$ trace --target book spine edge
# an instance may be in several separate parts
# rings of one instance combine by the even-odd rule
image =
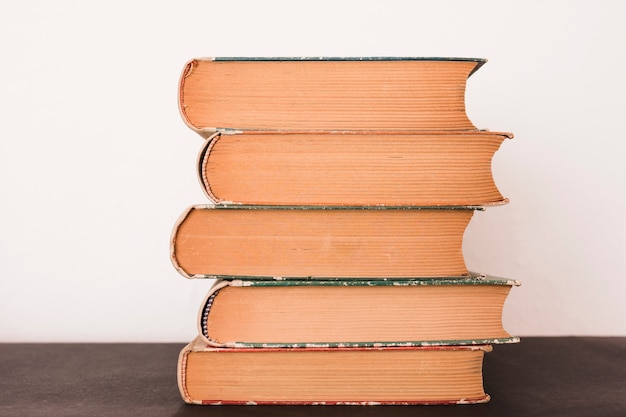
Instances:
[[[207,138],[214,134],[217,130],[217,128],[207,127],[200,128],[192,124],[186,112],[185,96],[184,92],[186,78],[190,76],[198,62],[210,59],[199,59],[195,58],[188,61],[184,66],[179,78],[178,87],[178,109],[182,119],[187,126],[202,137]]]
[[[208,304],[212,297],[216,297],[220,290],[228,286],[239,286],[237,281],[230,281],[218,279],[209,290],[201,303],[197,318],[197,326],[198,334],[207,345],[214,347],[226,347],[228,344],[221,343],[210,338],[207,327],[206,322],[210,313],[211,305]]]
[[[198,154],[196,163],[198,179],[202,190],[207,198],[216,204],[222,203],[221,199],[212,192],[210,182],[206,174],[206,169],[212,149],[216,142],[221,136],[221,132],[215,132],[206,139]]]
[[[177,370],[177,385],[181,396],[184,402],[188,404],[193,404],[194,402],[191,397],[187,390],[186,383],[186,376],[187,358],[188,354],[192,351],[191,342],[185,346],[181,350],[178,357]]]
[[[170,260],[175,269],[185,278],[194,278],[190,274],[185,271],[178,262],[176,254],[176,244],[177,234],[180,227],[193,209],[194,211],[194,206],[191,206],[184,211],[179,217],[176,221],[173,227],[170,237]]]

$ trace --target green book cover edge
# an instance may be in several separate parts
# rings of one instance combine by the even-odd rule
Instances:
[[[211,60],[219,62],[240,61],[262,62],[298,61],[362,61],[450,61],[475,62],[476,66],[468,76],[470,76],[486,63],[488,59],[473,57],[427,57],[405,56],[367,56],[363,57],[349,56],[339,57],[341,56],[326,56],[282,57],[235,57],[219,57],[199,58],[202,59]]]

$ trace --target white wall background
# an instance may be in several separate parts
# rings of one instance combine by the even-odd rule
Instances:
[[[0,341],[189,341],[195,334],[196,312],[210,281],[188,281],[177,274],[169,261],[169,241],[172,224],[188,205],[206,202],[195,177],[194,163],[202,141],[181,122],[176,104],[178,75],[187,59],[203,56],[450,56],[489,58],[489,62],[468,80],[467,111],[477,127],[516,133],[516,139],[504,143],[493,163],[498,186],[511,203],[476,214],[466,234],[465,255],[470,269],[524,281],[513,290],[505,308],[505,326],[516,335],[626,335],[626,139],[623,128],[626,106],[624,72],[626,2],[618,1],[365,1],[117,1],[4,1],[0,12]]]

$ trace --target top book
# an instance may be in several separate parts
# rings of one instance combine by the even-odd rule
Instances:
[[[223,129],[248,130],[328,131],[390,130],[409,131],[457,131],[477,130],[466,114],[465,95],[467,78],[487,61],[477,58],[442,58],[386,57],[352,58],[202,58],[189,61],[182,72],[179,85],[179,107],[184,121],[195,131],[205,137]]]

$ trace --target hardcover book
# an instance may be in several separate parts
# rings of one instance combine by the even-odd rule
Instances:
[[[294,278],[300,277],[319,278],[402,278],[460,276],[469,274],[462,251],[463,234],[476,208],[468,207],[441,208],[405,207],[377,207],[277,206],[197,205],[190,208],[180,217],[173,230],[171,244],[171,258],[174,265],[183,276],[193,278],[239,277],[244,276]]]
[[[216,203],[306,205],[413,205],[417,206],[456,205],[495,205],[507,202],[494,183],[492,171],[492,158],[504,140],[513,136],[508,133],[477,132],[353,132],[331,133],[309,132],[230,131],[212,135],[200,152],[198,160],[199,177],[206,195]]]
[[[370,347],[460,345],[513,343],[519,341],[503,328],[502,319],[503,307],[511,287],[520,284],[515,281],[475,274],[468,278],[455,277],[434,279],[394,280],[219,280],[208,293],[200,311],[198,323],[199,331],[207,344],[217,347]]]
[[[184,67],[179,84],[179,106],[182,117],[189,127],[205,137],[222,128],[261,130],[319,130],[332,131],[355,130],[420,130],[435,131],[476,130],[465,111],[465,94],[467,78],[487,61],[477,58],[417,58],[405,57],[327,58],[213,58],[193,59]]]
[[[376,348],[288,348],[269,349],[261,348],[239,349],[217,348],[209,346],[199,337],[181,350],[178,363],[178,382],[181,395],[186,403],[208,405],[233,404],[257,405],[266,404],[305,404],[322,405],[345,404],[469,404],[489,401],[489,397],[484,390],[482,376],[483,354],[492,350],[491,345]]]

